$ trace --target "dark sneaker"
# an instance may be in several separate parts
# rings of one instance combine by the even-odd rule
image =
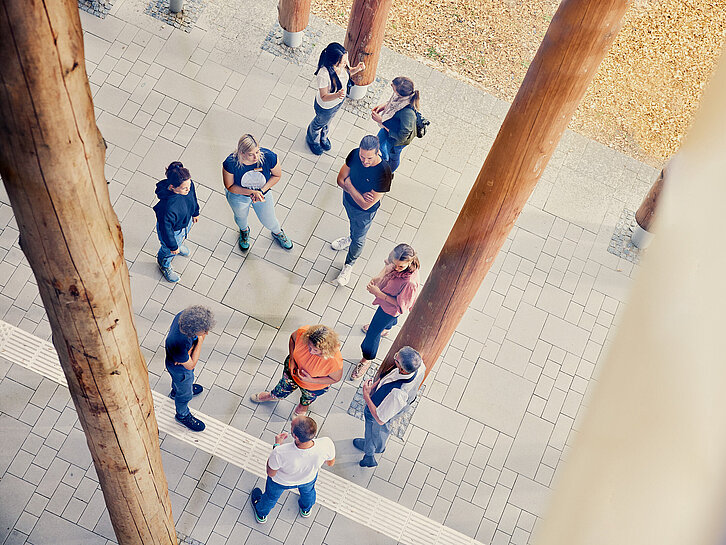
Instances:
[[[190,413],[185,416],[180,418],[179,413],[175,415],[176,420],[191,430],[197,432],[203,431],[206,427],[204,423],[196,418]]]
[[[301,517],[306,518],[310,517],[312,508],[306,511],[304,510],[300,507],[299,509],[299,513]]]
[[[372,456],[364,456],[364,458],[358,463],[362,467],[374,467],[378,465],[378,464],[374,457]]]
[[[193,396],[196,396],[202,393],[203,389],[202,385],[197,384],[193,384]],[[173,387],[169,395],[170,399],[174,399],[176,395],[176,391]]]
[[[257,487],[252,490],[251,495],[251,503],[255,516],[257,523],[264,524],[267,520],[267,516],[260,516],[257,511],[256,506],[263,494],[260,488]]]
[[[178,255],[185,257],[189,256],[190,255],[190,251],[189,248],[184,245],[181,245],[177,248],[179,249],[179,253]]]
[[[292,249],[293,245],[292,241],[285,235],[284,231],[281,230],[279,234],[271,233],[273,237],[280,245],[284,249]]]
[[[362,438],[355,438],[354,440],[353,438],[353,446],[359,450],[364,451],[364,439]],[[381,450],[377,450],[376,453],[383,453],[385,452],[385,448]]]
[[[329,151],[330,150],[332,146],[330,140],[326,137],[321,137],[320,143],[320,147],[325,151]]]
[[[180,281],[180,275],[173,270],[171,266],[167,267],[163,267],[159,264],[159,269],[166,280],[170,282],[175,283]]]
[[[319,143],[312,143],[306,140],[307,145],[314,155],[322,155],[324,152],[324,150]]]
[[[242,251],[247,251],[250,247],[249,239],[250,231],[249,226],[245,231],[240,230],[238,241],[239,246]]]

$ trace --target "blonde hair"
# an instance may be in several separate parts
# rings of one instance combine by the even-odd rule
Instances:
[[[301,341],[306,342],[310,342],[314,346],[321,351],[322,357],[327,359],[335,356],[339,351],[341,344],[338,335],[333,329],[321,324],[309,326],[305,332],[301,336]]]
[[[256,148],[260,148],[255,138],[250,134],[245,134],[239,139],[237,148],[234,154],[238,164],[242,164],[242,157],[247,154],[252,152]],[[264,154],[261,153],[258,162],[258,166],[262,166],[264,162]]]
[[[392,83],[397,93],[403,97],[410,97],[410,103],[417,112],[420,107],[420,94],[418,90],[415,90],[413,81],[407,77],[400,76],[393,79]]]

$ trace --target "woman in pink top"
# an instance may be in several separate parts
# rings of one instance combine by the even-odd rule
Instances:
[[[363,356],[350,375],[350,380],[356,380],[362,377],[370,366],[370,362],[376,357],[381,337],[387,335],[389,331],[397,322],[400,315],[408,311],[413,305],[417,297],[419,288],[418,273],[420,266],[419,260],[414,249],[409,244],[399,244],[393,250],[385,261],[385,266],[379,275],[372,279],[367,286],[367,290],[376,297],[373,302],[378,308],[370,324],[363,327],[363,331],[366,335],[361,345]]]

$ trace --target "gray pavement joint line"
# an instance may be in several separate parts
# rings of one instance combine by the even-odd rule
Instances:
[[[484,545],[474,539],[347,480],[329,471],[321,471],[316,486],[318,503],[365,526],[390,537],[405,545]],[[271,447],[268,443],[199,412],[195,412],[207,425],[206,431],[199,433],[191,432],[176,422],[174,417],[175,409],[173,401],[165,395],[152,391],[159,430],[260,477],[266,477],[265,466]],[[65,377],[52,344],[6,322],[0,320],[0,357],[29,369],[67,388]]]

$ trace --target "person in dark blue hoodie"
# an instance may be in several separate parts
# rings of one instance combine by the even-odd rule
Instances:
[[[158,265],[165,279],[171,282],[179,282],[180,276],[171,268],[171,261],[175,255],[189,256],[190,252],[188,248],[182,244],[188,234],[192,224],[198,222],[199,208],[194,185],[189,170],[183,167],[182,163],[177,161],[170,164],[166,170],[166,179],[159,181],[156,186],[156,194],[160,201],[153,207],[158,221],[156,227],[161,246],[157,256]]]

